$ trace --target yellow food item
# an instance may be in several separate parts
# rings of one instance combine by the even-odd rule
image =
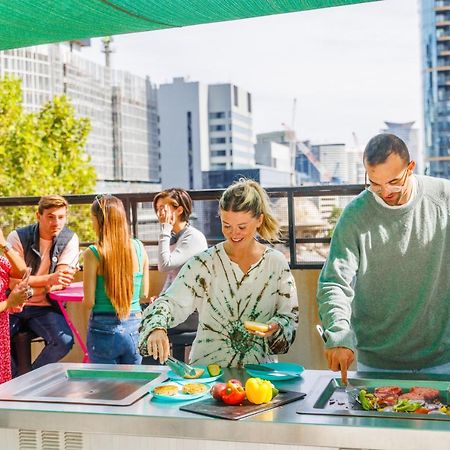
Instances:
[[[207,391],[208,390],[208,386],[204,384],[200,383],[187,383],[183,386],[182,390],[183,394],[187,394],[189,395],[202,393]]]
[[[270,329],[269,328],[268,324],[252,321],[245,321],[244,324],[244,326],[247,330],[252,331],[266,332]]]
[[[199,378],[204,374],[205,370],[206,369],[199,368],[195,368],[196,373],[194,374],[196,375],[190,375],[186,373],[184,376],[184,378],[189,379],[195,379]]]
[[[272,400],[274,391],[273,390],[274,386],[270,381],[257,378],[249,378],[246,382],[245,386],[245,390],[247,397],[248,401],[254,404],[268,403]]]
[[[170,385],[163,385],[155,387],[153,391],[155,394],[169,396],[173,396],[177,395],[179,391],[178,386],[168,384]]]

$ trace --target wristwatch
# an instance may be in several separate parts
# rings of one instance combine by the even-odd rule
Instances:
[[[3,253],[7,253],[12,249],[12,245],[8,242],[6,242],[5,245],[0,246],[0,250],[1,249]]]

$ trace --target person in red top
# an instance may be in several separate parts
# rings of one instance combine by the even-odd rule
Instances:
[[[12,248],[5,240],[2,230],[0,228],[0,249],[3,254],[0,258],[0,384],[1,384],[11,379],[10,339],[9,332],[9,311],[14,311],[20,309],[24,303],[31,294],[31,291],[25,282],[19,284],[12,290],[8,297],[7,293],[9,286],[10,276],[12,276],[20,278],[26,270],[26,265],[22,258]]]

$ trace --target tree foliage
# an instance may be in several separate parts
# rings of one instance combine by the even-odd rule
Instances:
[[[62,195],[92,193],[96,182],[96,173],[85,150],[86,140],[91,127],[89,118],[77,118],[73,107],[65,96],[57,96],[47,103],[37,112],[27,112],[23,110],[21,81],[7,77],[0,82],[0,195],[4,197],[31,196],[39,196],[58,193]],[[7,232],[17,227],[32,223],[35,219],[35,207],[5,207],[0,210],[1,227]],[[82,236],[91,236],[88,206],[72,207],[70,219],[71,228]]]
[[[331,226],[330,230],[328,230],[328,237],[331,237],[332,235],[336,225],[342,212],[342,208],[337,207],[333,207],[333,208],[328,219],[328,222]]]

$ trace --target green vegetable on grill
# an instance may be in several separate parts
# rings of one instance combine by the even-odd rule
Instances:
[[[376,409],[376,398],[373,394],[369,393],[363,389],[361,389],[358,396],[358,399],[363,409],[368,411]]]
[[[393,407],[393,411],[398,412],[413,412],[415,411],[422,406],[422,402],[415,402],[410,400],[404,399],[402,399],[397,402]]]

